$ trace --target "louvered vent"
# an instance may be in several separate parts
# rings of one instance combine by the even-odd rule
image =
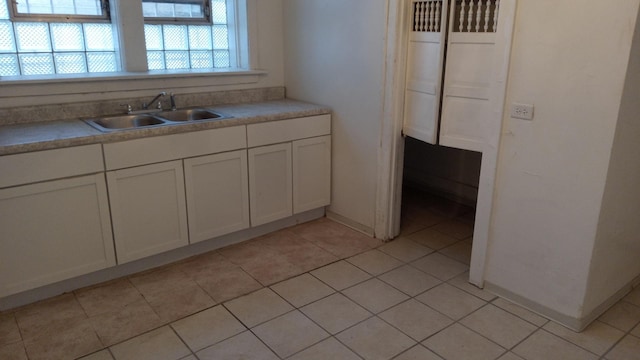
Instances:
[[[454,18],[454,23],[453,32],[469,32],[481,33],[496,32],[497,28],[500,0],[456,0],[456,12]]]
[[[413,3],[413,26],[412,30],[415,32],[440,32],[442,12],[442,0],[432,0],[430,1],[417,1]]]

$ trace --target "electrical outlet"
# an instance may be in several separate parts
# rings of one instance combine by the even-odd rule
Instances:
[[[533,120],[534,112],[534,106],[529,104],[512,103],[511,108],[511,117],[514,118],[528,120]]]

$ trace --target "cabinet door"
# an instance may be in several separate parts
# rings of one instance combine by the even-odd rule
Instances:
[[[16,187],[0,190],[0,297],[9,295],[109,267],[115,265],[115,261],[105,180],[103,174],[99,174]]]
[[[280,144],[249,149],[248,153],[249,157],[250,203],[251,225],[256,226],[287,217],[292,215],[292,166],[291,143]]]
[[[107,172],[107,177],[117,257],[120,264],[183,246],[188,244],[188,238],[182,160]]]
[[[232,152],[194,158],[184,160],[189,230],[191,243],[205,240],[250,227],[249,210],[247,155],[246,149]]]
[[[330,204],[331,178],[331,136],[323,136],[302,140],[294,141],[292,145],[293,155],[293,212],[298,213],[329,205]]]

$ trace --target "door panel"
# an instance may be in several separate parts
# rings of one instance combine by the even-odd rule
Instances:
[[[458,0],[452,1],[447,51],[447,61],[444,82],[442,110],[439,141],[441,145],[482,152],[488,146],[495,146],[495,139],[500,130],[504,102],[506,74],[508,65],[515,10],[515,0]]]
[[[437,142],[438,125],[440,108],[440,99],[443,68],[447,13],[447,1],[438,0],[422,1],[412,0],[409,9],[411,31],[409,37],[405,100],[405,111],[403,127],[403,133],[414,138],[433,144]]]

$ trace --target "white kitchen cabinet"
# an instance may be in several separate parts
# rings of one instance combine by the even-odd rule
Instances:
[[[321,136],[292,142],[293,178],[293,213],[299,213],[328,205],[330,204],[331,178],[331,136]]]
[[[240,150],[231,152],[198,157],[184,160],[185,183],[187,202],[190,242],[194,243],[248,228],[250,224],[249,211],[249,193],[247,161],[247,150]]]
[[[104,173],[0,189],[0,297],[13,294],[109,267],[115,265],[115,260]],[[102,158],[98,158],[100,166]]]
[[[292,157],[291,142],[248,149],[249,175],[251,226],[257,226],[293,215],[292,202]]]
[[[188,245],[188,233],[182,160],[173,161],[107,172],[107,179],[117,257],[120,264]]]

